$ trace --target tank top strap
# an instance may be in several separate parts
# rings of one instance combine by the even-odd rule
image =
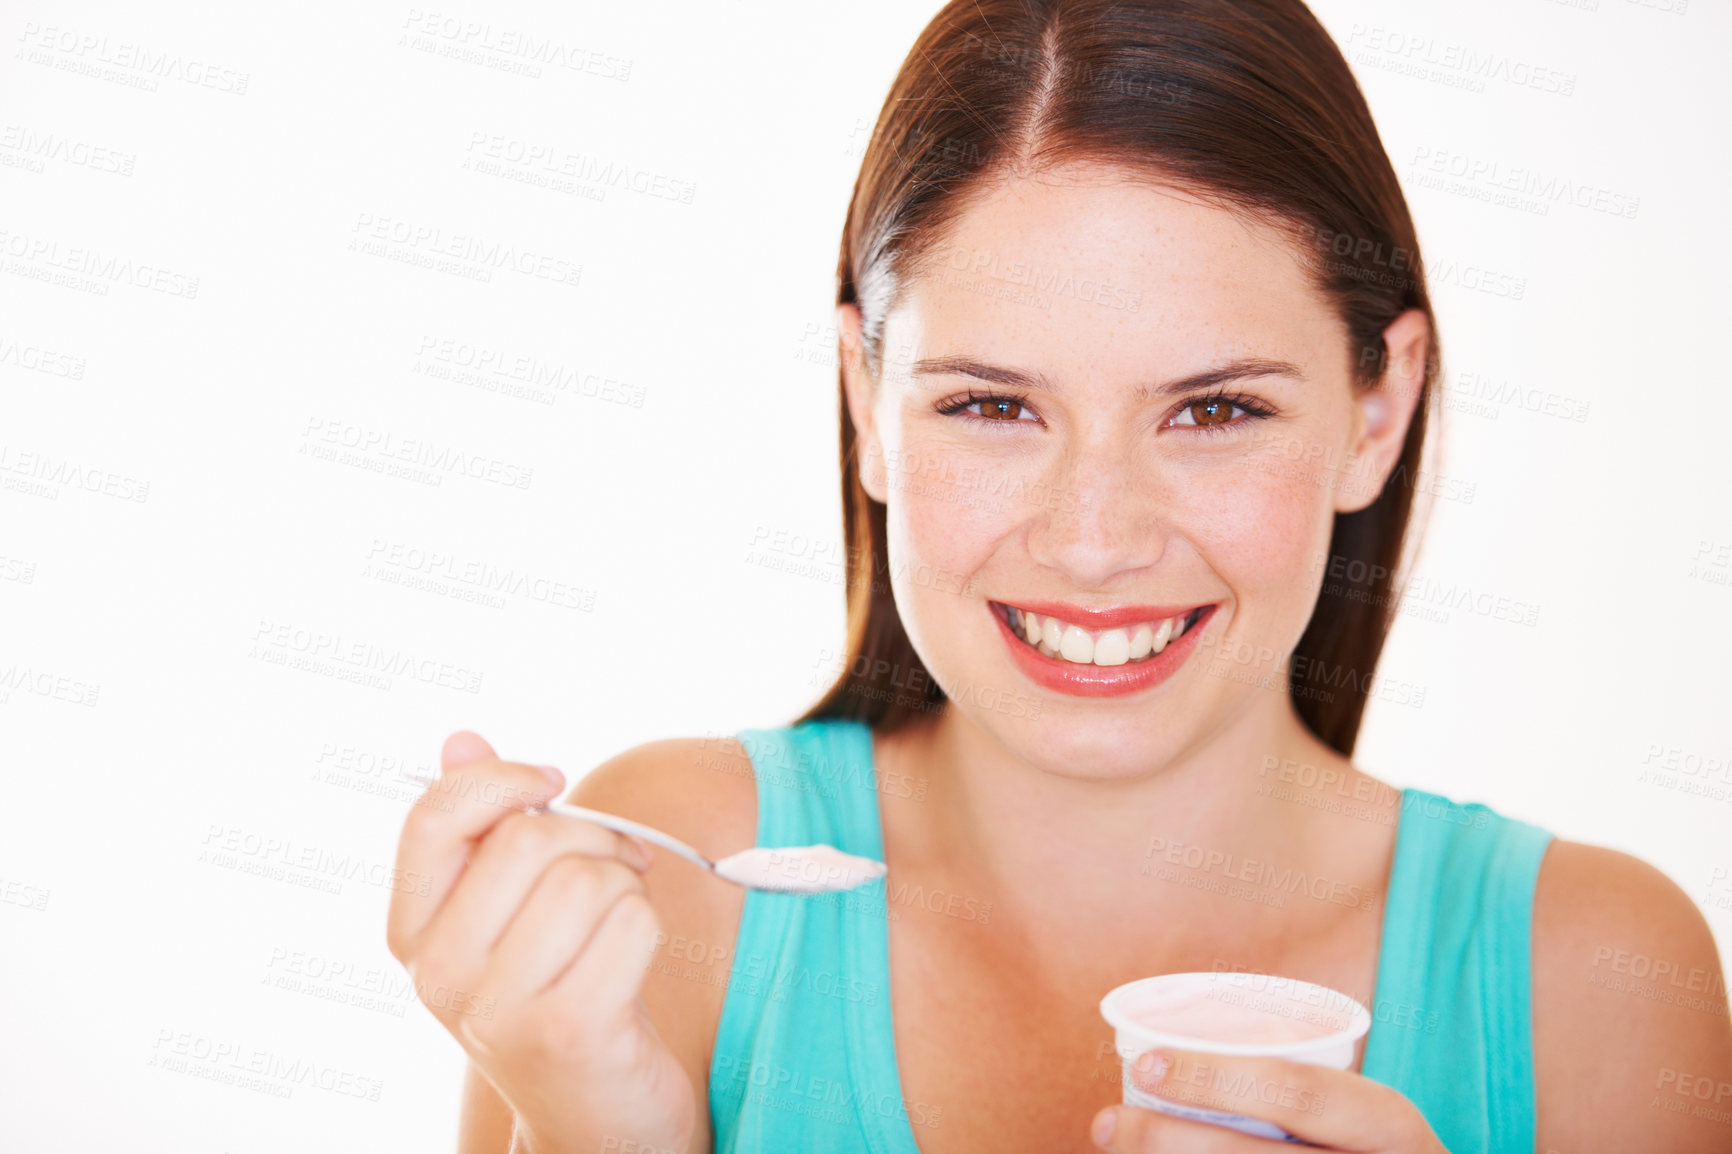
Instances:
[[[749,754],[758,788],[757,846],[783,846],[827,843],[848,852],[883,860],[871,730],[862,722],[840,719],[824,719],[792,726],[742,730],[736,735]]]
[[[1531,1029],[1531,905],[1540,861],[1553,835],[1543,828],[1503,816],[1481,803],[1459,803],[1440,795],[1410,788],[1403,791],[1389,889],[1386,898],[1371,1028],[1364,1055],[1362,1074],[1398,1089],[1417,1105],[1445,1146],[1455,1154],[1530,1153],[1534,1149],[1536,1100]]]
[[[916,1154],[901,1096],[890,1033],[886,882],[881,878],[850,891],[808,895],[747,890],[710,1066],[708,1095],[716,1154],[779,1150],[833,1151],[837,1154]],[[784,727],[740,730],[737,735],[750,757],[758,798],[757,846],[774,847],[826,843],[857,855],[883,860],[871,729],[861,721],[826,719]]]

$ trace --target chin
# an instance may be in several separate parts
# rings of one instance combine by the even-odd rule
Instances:
[[[970,721],[1029,764],[1053,776],[1081,780],[1118,780],[1139,777],[1172,760],[1192,743],[1194,735],[1161,723],[1161,714],[1145,706],[1128,708],[1088,699],[1062,700],[1050,706],[1043,699],[1035,716],[1011,717],[971,705],[962,706]]]

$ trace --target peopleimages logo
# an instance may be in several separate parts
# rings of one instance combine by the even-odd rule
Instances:
[[[62,246],[58,240],[0,229],[0,255],[15,258],[23,263],[7,270],[34,279],[48,281],[58,276],[70,279],[67,286],[106,295],[109,285],[124,284],[184,299],[196,299],[199,289],[199,278],[159,265],[136,261],[120,254],[82,246]]]
[[[17,450],[8,445],[0,444],[0,487],[16,488],[57,500],[61,486],[143,504],[149,497],[150,482],[42,452]],[[27,479],[13,483],[15,478]]]
[[[795,1104],[827,1107],[902,1119],[914,1125],[938,1126],[943,1107],[905,1100],[891,1094],[859,1092],[847,1081],[816,1076],[804,1071],[758,1061],[744,1062],[735,1055],[719,1055],[716,1059],[714,1080],[721,1092],[731,1095],[758,1091],[757,1099],[773,1106],[780,1104],[777,1100],[767,1100],[767,1095],[774,1095],[792,1108]],[[833,1113],[824,1116],[841,1119],[846,1115]]]
[[[1351,908],[1373,908],[1378,896],[1375,890],[1314,875],[1290,866],[1278,867],[1272,862],[1244,858],[1229,852],[1154,836],[1150,838],[1145,857],[1204,874],[1218,874],[1221,878],[1248,883],[1257,887],[1290,895],[1299,894]],[[1140,872],[1145,876],[1158,876],[1151,861],[1143,863]]]
[[[306,1057],[249,1045],[236,1040],[164,1028],[158,1030],[148,1065],[171,1072],[183,1073],[288,1098],[295,1088],[306,1087],[376,1102],[380,1100],[383,1082]]]
[[[559,284],[578,286],[584,266],[557,256],[471,234],[450,232],[438,227],[361,211],[351,230],[350,250],[442,271],[449,265],[478,275],[476,279],[488,280],[493,270],[505,270]]]
[[[171,80],[232,95],[245,96],[251,74],[172,52],[82,31],[27,21],[19,38],[25,50],[19,57],[64,70],[111,80],[123,79],[130,86],[155,91],[159,80]]]
[[[429,471],[436,478],[455,473],[472,479],[527,490],[533,478],[533,468],[419,438],[400,436],[389,430],[374,429],[338,419],[309,417],[303,432],[301,453],[323,458],[331,455],[320,451],[329,447]]]
[[[473,693],[480,693],[483,673],[429,658],[410,650],[347,639],[339,634],[261,619],[256,628],[249,654],[277,665],[266,654],[293,655],[317,662],[328,662],[368,676],[405,676],[424,684]]]
[[[0,336],[0,365],[9,365],[25,370],[72,380],[80,380],[84,377],[86,362],[83,358]]]
[[[14,153],[25,160],[33,171],[42,171],[45,163],[51,161],[121,176],[132,176],[137,160],[136,155],[52,132],[42,132],[14,123],[0,127],[0,153]]]
[[[411,7],[401,23],[405,37],[415,37],[407,46],[493,66],[507,65],[532,77],[539,77],[541,64],[622,82],[630,79],[633,61],[529,31]]]

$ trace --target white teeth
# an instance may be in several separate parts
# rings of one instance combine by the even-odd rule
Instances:
[[[1010,607],[1009,620],[1012,630],[1043,654],[1079,664],[1115,666],[1141,660],[1161,652],[1185,632],[1188,613],[1154,622],[1140,623],[1132,627],[1105,630],[1097,637],[1084,628],[1050,617]]]
[[[1093,664],[1095,642],[1086,631],[1074,624],[1065,628],[1058,648],[1061,655],[1067,660],[1080,664]]]
[[[1122,629],[1107,630],[1094,644],[1092,658],[1094,664],[1100,666],[1115,666],[1127,663],[1131,652],[1128,634]]]

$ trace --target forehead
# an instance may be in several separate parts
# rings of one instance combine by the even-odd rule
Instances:
[[[887,370],[902,359],[963,352],[1056,374],[1141,381],[1151,374],[1235,356],[1265,356],[1311,365],[1346,359],[1346,330],[1330,302],[1313,285],[1303,249],[1274,226],[1137,175],[1111,169],[1074,167],[1054,173],[1009,178],[989,189],[959,215],[907,285],[887,320]]]

